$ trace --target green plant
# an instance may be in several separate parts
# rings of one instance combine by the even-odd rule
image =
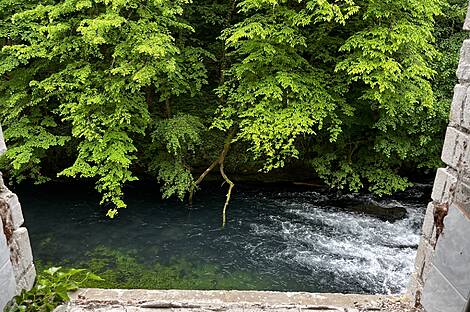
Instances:
[[[332,187],[354,191],[366,189],[377,194],[388,194],[410,186],[408,178],[418,170],[438,167],[443,135],[446,126],[459,48],[466,35],[461,28],[467,5],[465,0],[296,0],[176,0],[0,0],[0,119],[9,149],[0,159],[0,167],[14,182],[29,179],[39,183],[58,177],[93,179],[111,218],[125,205],[123,187],[138,178],[150,175],[160,182],[163,198],[174,196],[182,199],[195,191],[207,174],[217,167],[229,187],[227,203],[234,183],[228,178],[245,166],[254,171],[269,171],[293,164],[310,165],[312,172]]]
[[[82,269],[63,269],[60,267],[52,267],[40,273],[32,290],[24,290],[7,305],[4,310],[6,312],[46,312],[53,311],[56,307],[62,303],[70,300],[68,293],[76,290],[87,281],[91,280],[98,281],[102,281],[101,277]]]

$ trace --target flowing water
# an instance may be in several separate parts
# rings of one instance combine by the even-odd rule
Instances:
[[[362,293],[399,293],[404,291],[411,273],[428,196],[429,187],[421,185],[392,198],[376,199],[366,195],[338,195],[323,189],[311,190],[287,187],[254,188],[236,189],[229,207],[226,228],[221,228],[221,210],[225,197],[223,189],[209,185],[197,195],[191,210],[187,205],[173,201],[160,201],[158,192],[153,189],[140,187],[129,191],[127,198],[128,206],[114,221],[107,218],[102,208],[97,207],[98,199],[92,190],[69,186],[16,189],[20,197],[36,260],[44,265],[54,265],[87,267],[103,275],[110,282],[103,287],[142,287],[146,288],[245,289],[291,291]],[[401,207],[406,209],[406,216],[397,220],[365,214],[351,207],[361,203],[372,203],[385,207]]]

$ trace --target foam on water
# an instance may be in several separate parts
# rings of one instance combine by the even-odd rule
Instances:
[[[329,273],[337,277],[335,283],[354,283],[363,289],[378,293],[393,293],[404,292],[413,269],[413,265],[416,249],[419,242],[419,228],[415,224],[421,224],[423,217],[423,210],[421,205],[401,203],[395,200],[379,202],[382,206],[397,207],[403,207],[407,209],[407,214],[406,218],[394,222],[384,221],[377,218],[358,213],[350,212],[326,205],[328,199],[317,193],[312,192],[299,196],[295,194],[276,194],[287,199],[271,199],[267,196],[262,196],[263,200],[270,202],[267,206],[276,206],[275,214],[268,216],[269,223],[261,225],[253,223],[251,228],[254,235],[284,242],[284,248],[274,253],[265,250],[267,257],[274,258],[289,265],[295,265],[303,267],[314,277],[320,273],[324,275]]]

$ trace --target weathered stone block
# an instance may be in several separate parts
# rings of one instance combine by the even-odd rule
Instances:
[[[465,104],[466,106],[466,101],[470,100],[468,96],[468,86],[460,84],[455,86],[450,115],[450,122],[457,125],[462,125],[463,119],[464,109]]]
[[[423,269],[426,256],[425,249],[423,245],[425,243],[426,239],[423,237],[421,237],[420,240],[418,247],[418,248],[415,259],[414,270],[417,275],[417,276],[421,278],[421,273]]]
[[[1,172],[0,173],[0,193],[4,191],[6,188],[3,178],[3,176]]]
[[[460,294],[446,279],[434,265],[424,286],[422,300],[421,301],[426,312],[453,312],[462,311],[466,304],[466,300]]]
[[[434,235],[433,236],[434,227],[435,229],[434,220],[434,204],[429,202],[426,212],[422,228],[422,234],[426,240],[432,240]]]
[[[461,165],[463,166],[460,168],[459,169],[458,173],[460,182],[470,185],[470,159],[467,159],[465,163]],[[470,142],[469,143],[470,145]]]
[[[417,298],[418,292],[422,292],[423,286],[421,279],[415,271],[412,275],[411,274],[409,285],[408,283],[406,295],[411,298]]]
[[[16,294],[20,294],[23,289],[27,289],[27,290],[31,289],[34,285],[35,280],[36,276],[36,270],[34,264],[31,264],[29,268],[24,273],[22,277],[17,280],[16,285]]]
[[[3,311],[3,308],[8,301],[14,296],[16,284],[12,266],[10,260],[10,251],[5,237],[2,230],[3,226],[1,218],[0,219],[0,311]]]
[[[470,130],[470,90],[467,89],[467,94],[465,100],[465,101],[461,107],[460,122],[460,126],[468,130]]]
[[[4,201],[5,204],[6,202],[7,208],[6,206],[7,211],[4,213],[10,213],[10,217],[6,219],[10,221],[11,221],[11,225],[13,229],[17,229],[21,227],[21,226],[24,222],[24,218],[22,212],[21,206],[19,201],[17,195],[8,190],[1,193],[0,194],[0,201]]]
[[[470,136],[452,127],[448,127],[447,130],[442,153],[441,157],[444,162],[448,165],[455,169],[462,166],[469,158],[469,150],[468,145],[470,141]]]
[[[415,271],[418,277],[423,281],[425,281],[430,270],[432,265],[432,261],[434,249],[433,247],[427,239],[423,237],[421,237],[415,261]]]
[[[1,125],[0,126],[0,155],[4,153],[6,150],[6,146],[2,130]]]
[[[463,29],[463,30],[470,31],[470,7],[469,5],[467,12],[466,18],[464,22]]]
[[[470,81],[470,40],[465,40],[461,49],[460,54],[460,59],[458,67],[456,74],[460,82],[466,82]]]
[[[454,89],[454,93],[451,107],[450,118],[450,125],[457,126],[470,130],[470,89],[468,85],[458,84]]]
[[[437,243],[436,250],[433,259],[433,264],[446,278],[460,294],[464,298],[470,298],[470,251],[470,220],[466,218],[460,209],[455,206],[451,206],[447,216],[444,220],[444,229]]]
[[[3,223],[1,217],[0,220],[0,266],[2,266],[5,262],[10,261],[10,252],[9,248],[7,244],[6,238],[2,230],[3,228]]]
[[[14,275],[11,267],[11,263],[8,261],[1,265],[0,263],[0,311],[3,311],[4,306],[8,303],[15,294],[16,288]]]
[[[468,219],[470,216],[470,185],[462,182],[459,182],[456,188],[456,192],[455,193],[453,202],[461,209],[464,211]]]
[[[10,245],[10,257],[15,275],[15,279],[19,280],[29,268],[33,261],[33,257],[28,233],[27,229],[22,227],[14,231],[13,234],[12,241]]]
[[[436,173],[436,177],[434,182],[433,189],[431,196],[434,201],[442,203],[446,203],[450,201],[451,194],[450,190],[454,188],[458,179],[447,169],[439,168]]]

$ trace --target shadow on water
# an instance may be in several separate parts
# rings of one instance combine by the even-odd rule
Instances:
[[[379,199],[366,195],[341,195],[322,189],[304,189],[282,186],[238,188],[229,207],[227,227],[221,229],[221,215],[225,194],[219,186],[207,185],[198,195],[192,208],[176,201],[161,201],[157,188],[140,186],[130,189],[127,198],[128,206],[114,221],[107,218],[103,209],[97,206],[99,199],[92,188],[67,185],[57,186],[18,188],[31,238],[35,258],[39,265],[58,265],[88,268],[107,279],[104,283],[89,286],[130,288],[231,289],[359,293],[399,293],[404,291],[413,268],[413,264],[430,187],[421,185],[388,199]],[[370,209],[373,205],[382,209],[382,213]],[[396,209],[390,217],[384,209]]]

